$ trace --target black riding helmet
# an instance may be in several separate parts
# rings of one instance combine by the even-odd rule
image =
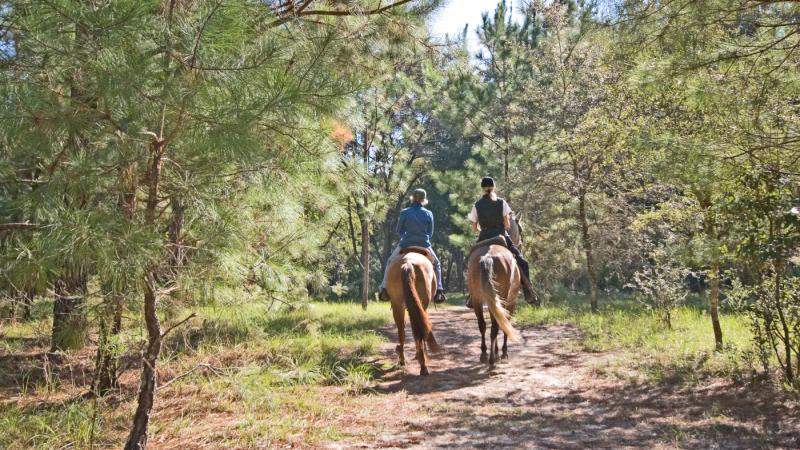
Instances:
[[[491,187],[495,187],[495,184],[493,178],[489,177],[484,177],[481,181],[481,186],[482,188]]]

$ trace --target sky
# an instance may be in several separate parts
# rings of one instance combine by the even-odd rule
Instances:
[[[463,31],[465,24],[470,25],[467,34],[470,49],[474,51],[478,46],[475,31],[477,27],[482,21],[481,17],[484,12],[488,12],[492,13],[500,0],[450,0],[431,18],[431,28],[434,33],[443,36],[447,34],[454,36],[458,35]],[[521,0],[509,0],[509,2],[515,12],[521,7]]]

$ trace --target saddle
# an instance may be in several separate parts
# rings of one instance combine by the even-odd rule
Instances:
[[[410,253],[417,253],[422,255],[429,259],[432,264],[434,263],[433,257],[431,253],[428,249],[423,247],[412,246],[400,249],[400,255],[404,255]]]
[[[499,245],[507,248],[507,244],[504,236],[495,236],[495,237],[483,240],[478,242],[471,247],[469,254],[470,255],[475,251],[481,248],[493,245]]]

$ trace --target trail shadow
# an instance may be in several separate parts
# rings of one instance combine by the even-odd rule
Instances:
[[[629,384],[592,390],[579,390],[556,396],[527,400],[503,398],[484,400],[484,405],[494,402],[503,405],[498,408],[476,408],[475,398],[450,398],[445,401],[450,406],[437,415],[436,429],[447,436],[446,442],[431,443],[430,448],[451,448],[468,447],[481,448],[514,447],[566,449],[603,448],[657,448],[661,447],[742,449],[763,448],[800,448],[800,427],[791,410],[783,406],[779,397],[769,392],[761,392],[757,396],[745,388],[729,388],[711,389],[698,393],[670,386],[646,384],[634,385]]]
[[[481,365],[451,367],[437,372],[431,364],[431,374],[427,376],[418,376],[414,372],[406,373],[400,373],[384,377],[382,381],[391,381],[375,387],[375,391],[379,393],[394,393],[404,390],[410,394],[426,394],[436,392],[442,392],[480,385],[485,380],[492,375],[485,366]]]

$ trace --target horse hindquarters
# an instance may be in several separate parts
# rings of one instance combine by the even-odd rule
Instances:
[[[488,254],[480,258],[480,268],[482,300],[486,303],[493,320],[496,321],[500,329],[513,341],[519,340],[520,337],[518,331],[511,325],[509,317],[510,315],[503,305],[503,300],[498,293],[493,280],[495,275],[494,264],[494,257]]]
[[[425,350],[425,341],[427,340],[434,348],[434,350],[438,350],[435,340],[430,340],[432,326],[425,309],[420,298],[416,284],[416,271],[413,263],[404,263],[401,268],[402,279],[406,308],[408,309],[411,326],[414,337],[416,349],[416,358],[419,362],[421,367],[420,375],[428,375],[427,362],[427,356]]]

